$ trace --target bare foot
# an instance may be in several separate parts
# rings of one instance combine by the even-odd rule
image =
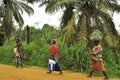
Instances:
[[[93,76],[89,75],[86,77],[90,78]]]
[[[46,73],[48,73],[49,74],[53,72],[50,71]]]

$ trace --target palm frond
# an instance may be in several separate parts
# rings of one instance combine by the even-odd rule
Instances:
[[[81,46],[86,47],[86,46],[88,42],[88,38],[87,40],[88,35],[87,26],[87,19],[83,16],[81,20],[80,29],[78,35],[78,41]]]
[[[118,41],[114,35],[113,35],[111,31],[106,24],[106,23],[101,24],[103,25],[103,29],[104,31],[105,37],[104,37],[106,41],[109,45],[109,46],[114,47],[116,47],[118,43]]]
[[[29,6],[26,3],[20,1],[11,1],[11,4],[9,4],[9,6],[11,8],[11,11],[12,11],[15,20],[19,23],[20,26],[23,26],[24,23],[24,21],[21,15],[21,13],[23,13],[24,10],[26,13],[28,13],[29,16],[31,15],[34,13],[34,10]],[[20,12],[21,12],[21,13]]]
[[[99,4],[99,8],[100,8],[104,10],[108,10],[112,12],[120,12],[120,6],[116,0],[107,0],[103,1],[101,0],[101,2]]]
[[[43,1],[45,0],[21,0],[24,1],[31,3]]]
[[[24,22],[24,21],[20,13],[19,14],[19,10],[18,12],[17,10],[13,12],[14,18],[19,24],[21,26],[23,26]]]
[[[75,39],[75,42],[77,37],[78,42],[83,45],[84,45],[84,48],[87,45],[89,38],[88,38],[91,31],[95,30],[93,29],[98,29],[106,35],[105,41],[109,42],[111,41],[107,39],[109,38],[116,37],[117,33],[115,26],[112,19],[112,15],[114,11],[120,12],[119,6],[117,2],[117,0],[44,0],[42,5],[47,5],[46,8],[46,12],[49,13],[53,13],[61,9],[65,9],[64,13],[62,17],[61,23],[62,27],[64,30],[63,42],[70,43],[74,42]],[[73,18],[74,11],[78,11],[77,14],[79,17],[77,19]],[[104,23],[104,25],[108,25],[104,29],[102,23]],[[77,26],[75,24],[78,19]],[[107,28],[110,31],[107,33]],[[75,37],[76,33],[78,36]],[[107,35],[109,34],[108,33],[111,34],[112,35]],[[114,43],[109,44],[111,45]],[[104,22],[107,21],[109,22]],[[93,20],[94,18],[94,22]],[[72,6],[69,6],[70,5]],[[82,14],[84,15],[81,15]]]
[[[46,10],[44,10],[48,13],[53,13],[57,11],[62,8],[64,8],[66,4],[73,4],[78,0],[56,0],[52,1],[49,1],[49,3],[46,7]]]
[[[29,16],[33,14],[34,14],[34,10],[29,6],[25,3],[21,2],[16,2],[20,5],[18,6],[21,7]]]
[[[24,11],[23,10],[20,6],[17,1],[11,1],[9,4],[9,6],[12,11],[13,12],[17,10],[19,10],[21,13],[22,15]]]
[[[48,4],[50,2],[47,1],[42,2],[39,6],[40,7],[41,7]]]
[[[118,37],[118,33],[115,27],[115,25],[112,19],[109,19],[108,22],[108,24],[111,29],[112,34],[116,37]]]
[[[109,30],[112,31],[113,36],[114,35],[117,35],[117,30],[115,28],[114,22],[112,20],[111,16],[109,14],[102,11],[99,11],[99,16],[101,16],[101,17],[104,21],[108,21],[108,24],[107,22]]]
[[[64,43],[71,44],[73,41],[74,43],[75,33],[76,35],[75,24],[75,13],[74,13],[71,19],[68,23],[67,25],[64,29],[64,33],[63,40]]]
[[[66,5],[66,10],[64,12],[62,17],[61,24],[62,27],[60,28],[65,28],[63,27],[67,26],[68,22],[72,17],[73,13],[72,5],[68,5],[67,7]]]
[[[112,10],[119,13],[120,11],[120,5],[119,4],[111,3],[110,2],[109,6],[111,9]]]

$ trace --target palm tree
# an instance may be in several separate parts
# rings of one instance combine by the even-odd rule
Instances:
[[[29,6],[28,5],[28,4],[18,0],[3,0],[2,5],[0,7],[0,20],[2,17],[2,22],[3,20],[2,25],[5,29],[5,34],[8,40],[8,42],[13,28],[13,24],[14,20],[20,25],[18,26],[23,26],[24,22],[23,17],[22,19],[21,13],[22,15],[25,10],[26,14],[27,12],[29,16],[30,15],[34,13],[33,9]]]
[[[117,45],[118,41],[116,38],[117,38],[118,34],[115,28],[115,26],[112,19],[112,14],[115,12],[119,12],[120,10],[120,6],[117,2],[117,0],[44,0],[41,5],[46,5],[46,12],[49,13],[54,13],[58,11],[60,10],[58,9],[65,9],[63,15],[62,19],[61,20],[61,24],[63,32],[63,42],[70,44],[75,42],[79,42],[82,46],[86,46],[90,42],[89,37],[89,36],[95,29],[99,29],[104,35],[104,37],[105,43],[106,43],[113,47]]]

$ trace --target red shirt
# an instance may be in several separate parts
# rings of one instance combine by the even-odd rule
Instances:
[[[53,44],[50,49],[50,53],[56,54],[57,52],[58,54],[58,49],[56,45],[54,44]]]

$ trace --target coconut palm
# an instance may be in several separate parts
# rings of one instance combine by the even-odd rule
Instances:
[[[23,26],[24,22],[23,17],[22,19],[21,13],[22,15],[25,10],[26,14],[27,12],[29,16],[30,15],[34,13],[33,9],[26,3],[23,2],[18,0],[3,0],[3,1],[0,7],[0,19],[2,19],[3,23],[2,21],[2,25],[5,29],[5,33],[8,40],[8,42],[11,34],[11,32],[13,28],[13,24],[14,20],[20,25],[18,26]]]
[[[45,4],[46,6],[46,12],[49,13],[54,13],[58,11],[60,10],[58,9],[64,9],[63,18],[62,16],[61,22],[63,33],[63,42],[70,44],[75,42],[79,42],[80,44],[84,46],[88,45],[88,42],[90,42],[89,37],[89,36],[95,29],[99,29],[104,35],[104,39],[111,47],[116,46],[118,42],[116,38],[118,36],[117,32],[115,28],[115,26],[112,19],[112,16],[114,12],[119,12],[120,10],[120,6],[117,2],[117,0],[44,0],[41,5]]]

